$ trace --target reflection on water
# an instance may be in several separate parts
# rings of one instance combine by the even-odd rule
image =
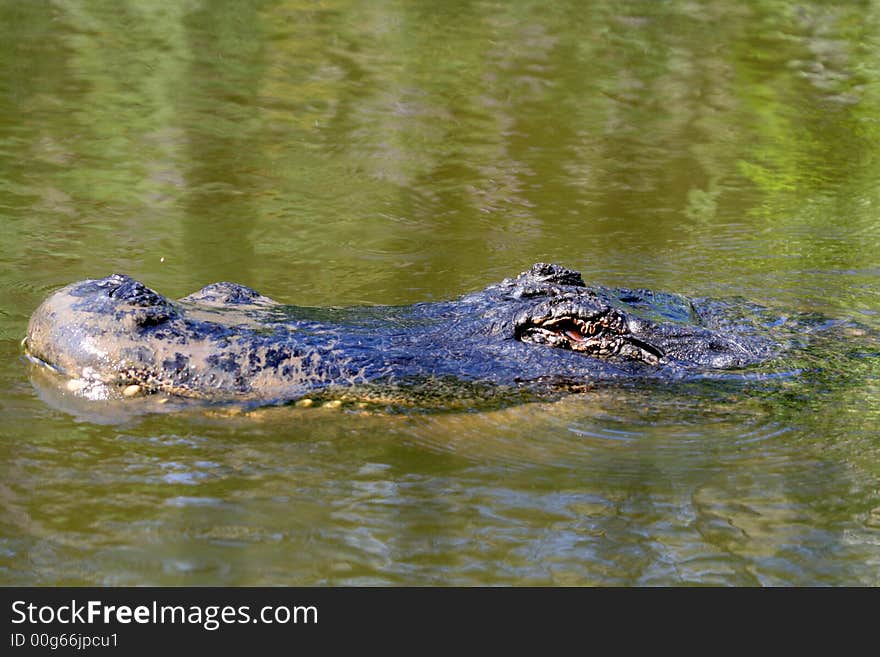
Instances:
[[[325,409],[271,408],[248,417],[199,415],[172,423],[162,416],[117,429],[82,423],[71,432],[64,417],[48,418],[41,432],[58,432],[56,437],[25,436],[5,444],[5,547],[8,581],[131,583],[358,583],[654,584],[659,583],[769,584],[846,581],[877,585],[876,492],[871,474],[880,452],[866,437],[856,445],[838,445],[839,436],[857,436],[859,427],[837,425],[832,433],[805,433],[785,411],[735,394],[725,398],[606,391],[481,414],[368,416]]]
[[[744,7],[725,2],[468,2],[312,3],[264,0],[249,2],[27,2],[0,5],[0,262],[0,582],[23,584],[593,584],[880,584],[880,366],[876,332],[880,327],[880,224],[877,219],[880,14],[876,6],[756,1]],[[50,290],[74,280],[124,271],[175,297],[217,280],[235,280],[292,303],[315,306],[410,302],[453,297],[508,276],[541,259],[579,268],[588,282],[753,299],[791,317],[835,318],[835,328],[778,368],[794,374],[776,379],[598,390],[553,402],[481,411],[391,415],[286,407],[233,416],[190,409],[98,423],[86,413],[57,411],[37,397],[17,348],[30,313]]]

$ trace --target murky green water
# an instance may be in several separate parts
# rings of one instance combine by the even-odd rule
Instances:
[[[880,584],[880,346],[880,132],[880,6],[870,2],[553,2],[53,2],[0,2],[0,584]],[[168,295],[181,296],[217,279],[241,282],[279,299],[304,305],[395,304],[454,297],[520,271],[539,259],[579,268],[588,282],[656,288],[700,296],[745,296],[786,314],[816,313],[844,327],[783,365],[800,372],[776,382],[604,389],[554,402],[476,412],[363,415],[326,409],[267,409],[250,418],[195,411],[102,424],[58,410],[38,397],[18,348],[30,313],[51,290],[75,280],[125,271]]]

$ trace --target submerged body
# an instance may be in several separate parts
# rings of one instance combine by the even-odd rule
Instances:
[[[673,378],[725,368],[744,367],[770,357],[775,346],[735,317],[727,317],[722,306],[649,291],[587,287],[578,272],[541,262],[519,276],[449,302],[415,304],[411,306],[320,309],[282,305],[246,287],[229,283],[216,283],[174,302],[122,274],[74,283],[53,294],[32,314],[25,343],[28,355],[70,379],[124,390],[129,387],[209,400],[289,401],[323,389],[371,384],[402,384],[441,379],[460,383],[556,389],[625,378]]]

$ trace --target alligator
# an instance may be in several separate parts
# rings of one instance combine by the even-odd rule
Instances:
[[[647,290],[587,286],[579,272],[554,264],[537,263],[522,274],[451,301],[418,303],[410,306],[362,306],[351,308],[313,308],[284,305],[242,285],[224,282],[210,285],[175,302],[128,276],[118,274],[71,284],[49,296],[31,316],[24,345],[30,359],[85,387],[98,385],[124,396],[157,393],[215,401],[289,402],[329,390],[438,382],[537,390],[569,390],[603,381],[642,379],[678,379],[752,365],[771,357],[779,346],[722,303]]]

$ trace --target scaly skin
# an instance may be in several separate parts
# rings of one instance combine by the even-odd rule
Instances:
[[[342,310],[284,306],[246,287],[229,283],[214,284],[174,302],[122,274],[74,283],[52,294],[32,315],[25,343],[29,356],[70,378],[113,387],[138,386],[145,392],[155,391],[210,400],[287,401],[326,388],[443,380],[472,384],[544,388],[575,387],[593,382],[631,378],[680,378],[717,369],[743,367],[771,357],[776,346],[752,331],[731,328],[715,305],[643,290],[611,289],[585,286],[579,273],[557,265],[537,264],[520,275],[454,301],[399,307],[361,307]]]

